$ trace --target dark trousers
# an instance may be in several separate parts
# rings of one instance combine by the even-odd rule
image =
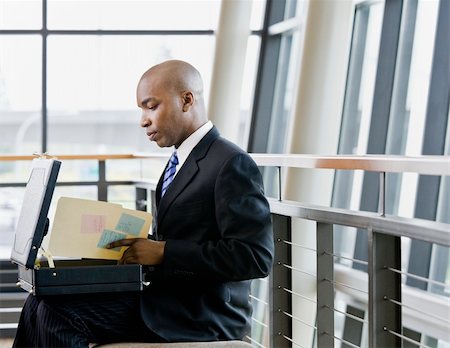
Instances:
[[[113,293],[108,294],[71,295],[42,297],[29,296],[22,310],[17,332],[13,347],[88,347],[90,342],[100,344],[105,343],[131,341],[136,342],[163,342],[164,340],[151,331],[143,322],[140,314],[139,293]]]

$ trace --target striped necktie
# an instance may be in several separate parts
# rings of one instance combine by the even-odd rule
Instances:
[[[171,182],[173,181],[176,170],[176,166],[179,162],[176,152],[175,150],[169,160],[169,163],[165,171],[164,175],[163,184],[162,182],[161,198],[162,198],[166,192]]]

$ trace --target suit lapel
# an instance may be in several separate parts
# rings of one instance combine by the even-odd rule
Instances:
[[[219,133],[215,127],[213,127],[194,148],[177,174],[167,190],[164,196],[157,201],[158,207],[157,220],[159,225],[160,224],[169,208],[178,196],[184,189],[195,177],[199,169],[197,162],[205,156],[213,142],[219,137]],[[162,179],[160,178],[157,188],[157,197],[160,197]]]

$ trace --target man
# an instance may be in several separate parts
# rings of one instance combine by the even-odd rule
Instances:
[[[187,62],[170,60],[150,68],[140,79],[137,90],[137,102],[142,111],[141,124],[150,140],[162,147],[174,147],[174,151],[157,186],[156,195],[157,210],[154,217],[153,239],[127,239],[111,243],[109,247],[128,246],[120,263],[137,263],[149,266],[150,287],[141,294],[105,294],[39,298],[29,297],[23,310],[15,343],[16,347],[29,345],[85,347],[90,341],[99,343],[128,340],[141,341],[205,341],[242,339],[250,328],[251,304],[249,300],[250,279],[267,276],[271,269],[273,258],[273,239],[270,213],[268,203],[264,196],[261,177],[258,168],[248,154],[219,136],[217,129],[207,119],[203,97],[203,85],[199,72]]]

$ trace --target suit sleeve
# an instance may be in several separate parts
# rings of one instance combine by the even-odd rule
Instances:
[[[221,169],[217,178],[214,191],[216,223],[221,237],[219,240],[197,243],[180,240],[166,240],[164,261],[162,266],[163,276],[187,278],[198,278],[222,281],[235,281],[263,277],[268,275],[272,267],[274,247],[271,217],[269,205],[264,195],[261,175],[254,161],[246,154],[238,154],[227,161]]]

